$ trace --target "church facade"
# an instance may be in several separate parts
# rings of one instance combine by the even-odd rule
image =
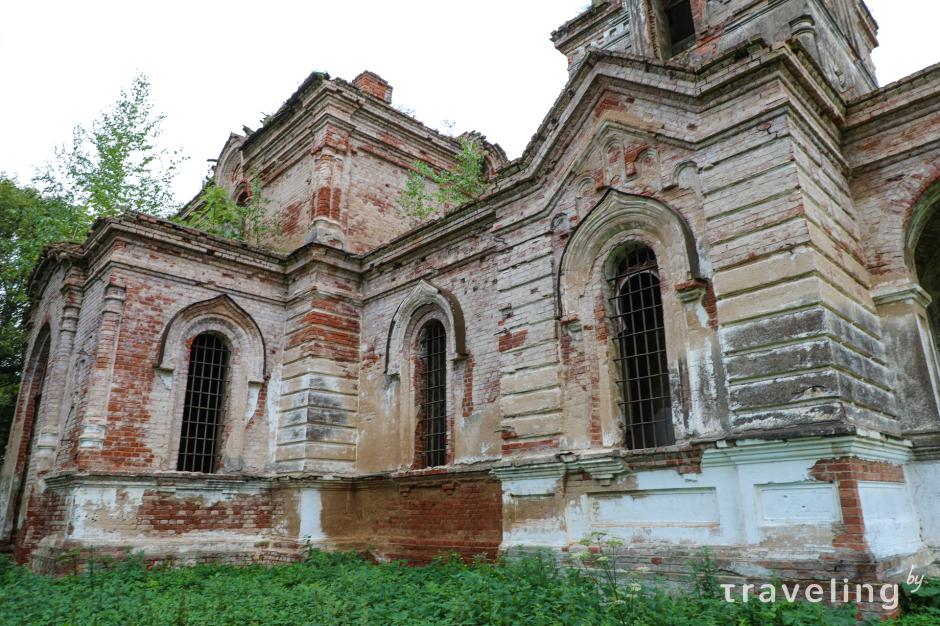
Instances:
[[[724,571],[745,577],[799,579],[883,580],[933,568],[940,543],[940,315],[940,65],[879,88],[870,57],[878,28],[861,0],[600,0],[551,35],[569,62],[569,80],[521,157],[510,162],[498,146],[484,141],[487,186],[480,198],[413,228],[395,204],[417,158],[438,169],[454,169],[461,144],[391,107],[391,86],[370,71],[349,82],[313,73],[262,128],[228,138],[213,179],[239,202],[250,202],[254,174],[281,235],[276,249],[253,247],[144,215],[99,219],[83,243],[48,246],[32,277],[29,350],[17,414],[0,480],[0,537],[20,561],[49,572],[69,550],[144,550],[150,558],[290,560],[307,544],[340,549],[373,545],[378,557],[424,562],[445,549],[471,556],[521,545],[565,551],[593,532],[615,533],[627,541],[623,558],[675,579],[702,545],[711,547]],[[183,212],[198,224],[199,196]]]

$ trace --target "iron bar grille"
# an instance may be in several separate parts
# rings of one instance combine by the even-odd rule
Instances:
[[[444,326],[440,321],[432,320],[425,325],[422,342],[424,350],[423,394],[421,431],[425,466],[430,467],[446,465],[447,428],[446,421],[446,336]]]
[[[671,401],[666,353],[664,320],[657,261],[652,249],[644,247],[630,252],[618,268],[618,274],[612,281],[614,288],[613,309],[615,313],[612,319],[619,350],[618,365],[620,398],[618,402],[625,424],[625,446],[631,449],[650,448],[675,444],[675,437],[672,420]]]
[[[222,421],[230,358],[229,349],[219,337],[210,333],[203,333],[194,338],[191,349],[177,469],[181,471],[212,473],[217,470]]]

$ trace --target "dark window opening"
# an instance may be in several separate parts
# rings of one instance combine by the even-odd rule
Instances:
[[[674,56],[691,47],[695,40],[695,28],[690,0],[667,1],[669,2],[665,11],[668,23],[671,49],[670,54]]]
[[[204,333],[195,337],[191,347],[177,470],[193,472],[214,473],[218,468],[223,413],[230,362],[230,351],[221,338],[211,333]]]
[[[35,435],[42,405],[43,389],[48,362],[51,340],[46,338],[41,348],[37,366],[34,370],[30,387],[34,394],[24,413],[24,435],[26,439],[25,451],[22,455],[22,465],[19,485],[14,498],[12,539],[15,544],[17,538],[17,534],[26,528],[17,528],[23,505],[27,486],[29,482],[29,473],[30,461],[33,451]],[[14,472],[20,460],[16,459],[14,463]],[[13,453],[16,454],[19,449],[14,449]]]
[[[425,467],[443,466],[447,463],[446,382],[446,334],[443,324],[437,320],[431,320],[424,326],[421,341],[424,355],[422,359],[424,368],[422,375],[422,403],[418,426],[423,458]]]
[[[933,335],[933,344],[935,356],[940,354],[940,204],[932,206],[933,213],[926,221],[923,226],[913,253],[917,277],[919,284],[930,295],[932,300],[926,308],[929,332]],[[928,355],[928,359],[937,358],[933,355]]]
[[[617,275],[612,281],[614,287],[613,310],[614,335],[618,346],[618,385],[620,396],[618,403],[625,426],[625,446],[631,449],[651,448],[675,444],[675,436],[673,428],[664,321],[657,261],[654,252],[645,246],[629,252],[618,268]]]

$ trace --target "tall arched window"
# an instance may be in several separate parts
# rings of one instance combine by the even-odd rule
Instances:
[[[227,385],[230,367],[230,351],[225,341],[213,332],[206,332],[196,336],[193,340],[191,347],[177,470],[194,472],[213,473],[218,469],[219,456]]]
[[[417,427],[416,446],[426,468],[445,465],[447,461],[447,426],[446,407],[447,403],[446,364],[447,341],[445,327],[439,320],[433,319],[425,324],[419,334],[421,371],[419,381],[419,398],[420,408]]]
[[[612,279],[614,336],[618,345],[618,385],[620,396],[618,403],[625,428],[625,446],[631,449],[650,448],[675,444],[672,416],[663,310],[658,266],[655,254],[650,248],[641,245],[631,248],[618,266],[616,276]]]
[[[43,390],[50,352],[51,340],[47,330],[45,338],[36,343],[41,346],[38,358],[35,362],[31,378],[25,381],[21,388],[21,393],[28,393],[29,395],[25,408],[23,421],[22,442],[19,448],[11,450],[18,455],[15,462],[14,471],[20,473],[20,483],[14,498],[13,515],[13,539],[16,540],[17,526],[24,505],[27,500],[27,488],[31,481],[29,476],[30,462],[33,452],[35,436],[42,406]]]

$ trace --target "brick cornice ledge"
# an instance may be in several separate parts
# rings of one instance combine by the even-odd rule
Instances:
[[[561,478],[568,474],[585,472],[605,486],[609,486],[614,476],[627,472],[620,457],[619,451],[610,450],[597,453],[562,452],[551,457],[532,457],[497,463],[491,472],[502,481],[511,481],[544,478]]]
[[[932,299],[930,295],[921,287],[917,284],[906,279],[903,280],[893,281],[880,285],[871,291],[871,296],[873,301],[877,306],[898,302],[911,301],[925,308],[931,303]]]
[[[562,478],[566,473],[566,464],[553,457],[541,457],[530,457],[499,462],[494,465],[492,472],[500,481],[512,481],[545,478]]]
[[[857,434],[773,440],[755,439],[743,439],[732,442],[718,441],[716,449],[706,451],[702,463],[702,468],[756,464],[771,464],[775,462],[802,460],[811,461],[828,458],[854,457],[870,461],[903,464],[910,460],[912,443],[907,440],[900,440],[858,428]]]

